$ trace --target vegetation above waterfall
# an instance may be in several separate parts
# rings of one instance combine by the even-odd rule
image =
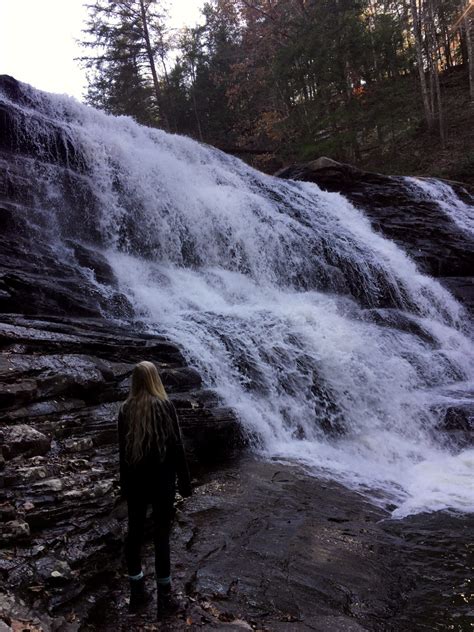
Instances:
[[[310,160],[323,154],[371,170],[446,177],[471,182],[474,160],[469,101],[474,99],[473,29],[474,15],[464,0],[343,0],[337,3],[332,0],[211,0],[204,5],[199,25],[178,32],[169,26],[161,0],[99,0],[90,7],[89,20],[84,34],[85,64],[89,70],[88,103],[114,114],[129,114],[142,123],[185,134],[237,154],[269,172],[288,162]]]

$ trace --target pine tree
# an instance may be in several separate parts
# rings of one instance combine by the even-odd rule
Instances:
[[[80,58],[88,71],[88,91],[86,95],[86,101],[95,106],[100,107],[114,114],[126,114],[132,116],[141,123],[168,128],[163,100],[162,89],[156,66],[156,59],[163,60],[166,53],[166,46],[164,35],[164,17],[161,5],[157,0],[98,0],[93,4],[88,5],[89,14],[81,45],[85,48],[91,50],[93,54]]]

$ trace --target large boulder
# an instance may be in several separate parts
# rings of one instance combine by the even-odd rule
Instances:
[[[26,424],[20,424],[0,429],[0,444],[3,446],[2,451],[5,459],[11,459],[21,454],[26,457],[46,454],[50,450],[51,440],[45,434]]]

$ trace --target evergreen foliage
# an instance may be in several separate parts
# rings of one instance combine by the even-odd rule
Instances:
[[[166,121],[160,85],[157,75],[156,60],[163,59],[167,51],[164,35],[164,12],[159,2],[155,0],[97,0],[92,4],[88,5],[89,15],[84,33],[83,47],[93,53],[80,59],[88,70],[88,90],[86,96],[86,102],[116,115],[129,115],[134,117],[138,122],[153,126],[165,126]]]
[[[401,139],[425,129],[443,147],[446,141],[446,112],[439,75],[457,66],[472,67],[473,12],[463,0],[210,0],[203,6],[201,23],[180,33],[171,46],[161,5],[157,0],[98,0],[91,6],[84,45],[101,52],[84,60],[91,72],[87,102],[116,114],[130,114],[139,121],[195,137],[229,151],[257,153],[260,167],[277,156],[281,162],[314,158],[322,154],[359,164],[366,154],[376,148],[380,159],[397,151]],[[153,66],[153,61],[159,64],[160,74]],[[168,55],[172,45],[175,53]]]

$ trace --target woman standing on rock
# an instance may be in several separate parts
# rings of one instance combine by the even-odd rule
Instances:
[[[190,480],[176,410],[168,398],[154,363],[144,361],[136,365],[133,371],[129,396],[120,409],[118,421],[120,468],[120,486],[122,496],[126,498],[128,507],[128,531],[125,544],[125,555],[130,583],[130,612],[136,612],[152,599],[146,592],[140,554],[148,505],[152,504],[154,525],[155,566],[157,586],[158,617],[161,618],[177,610],[177,604],[171,595],[170,564],[170,531],[174,511],[175,483],[177,476],[179,493],[185,498],[191,494]]]

